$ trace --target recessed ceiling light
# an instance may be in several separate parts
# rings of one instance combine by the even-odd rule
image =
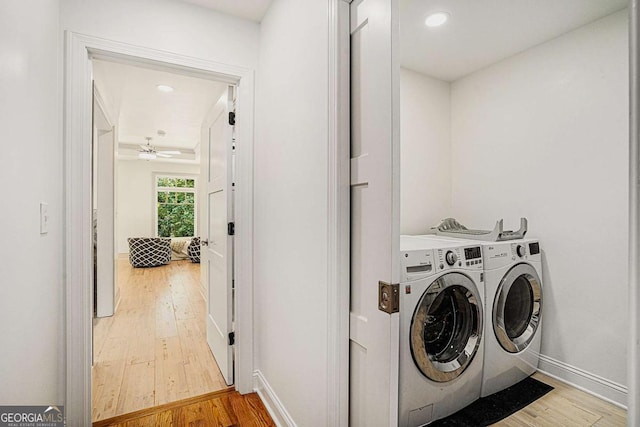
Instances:
[[[429,27],[437,27],[442,25],[448,21],[450,15],[448,13],[444,12],[438,12],[432,14],[427,17],[425,21],[425,25]]]
[[[165,92],[171,92],[174,90],[171,86],[165,85],[159,84],[161,85],[157,85],[157,89],[160,91]]]

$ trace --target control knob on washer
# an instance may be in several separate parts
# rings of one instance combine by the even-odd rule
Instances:
[[[457,259],[458,259],[456,254],[452,251],[448,251],[445,256],[446,261],[449,266],[453,266],[456,263]]]
[[[526,253],[525,248],[523,245],[517,245],[516,250],[517,255],[522,258],[523,257],[524,257]]]

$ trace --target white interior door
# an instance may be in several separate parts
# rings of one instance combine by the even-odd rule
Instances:
[[[96,257],[95,264],[96,272],[95,276],[96,284],[94,297],[96,301],[96,317],[113,316],[116,302],[115,244],[115,131],[99,103],[94,101],[94,189],[94,202],[96,229]]]
[[[208,344],[228,385],[233,384],[233,348],[230,338],[233,328],[233,238],[228,231],[228,224],[233,223],[232,162],[233,128],[229,123],[229,113],[233,107],[233,87],[230,86],[218,102],[219,111],[209,129],[208,148],[208,166],[206,199],[208,215],[207,238],[208,246],[203,246],[205,267],[208,271],[206,275],[207,279],[207,319],[206,324]]]
[[[395,426],[398,422],[398,377],[399,313],[389,314],[378,309],[379,280],[396,285],[399,280],[399,191],[398,92],[394,43],[398,26],[393,23],[397,19],[396,0],[356,0],[351,5],[351,207],[352,211],[351,246],[350,372],[350,426]]]

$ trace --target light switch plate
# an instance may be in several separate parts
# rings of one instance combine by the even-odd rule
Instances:
[[[47,234],[48,232],[49,215],[48,210],[48,204],[41,201],[40,206],[40,234]]]

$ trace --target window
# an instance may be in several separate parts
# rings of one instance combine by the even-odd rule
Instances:
[[[196,183],[194,177],[168,176],[155,176],[156,200],[156,232],[158,237],[190,237],[194,236],[196,220]]]

